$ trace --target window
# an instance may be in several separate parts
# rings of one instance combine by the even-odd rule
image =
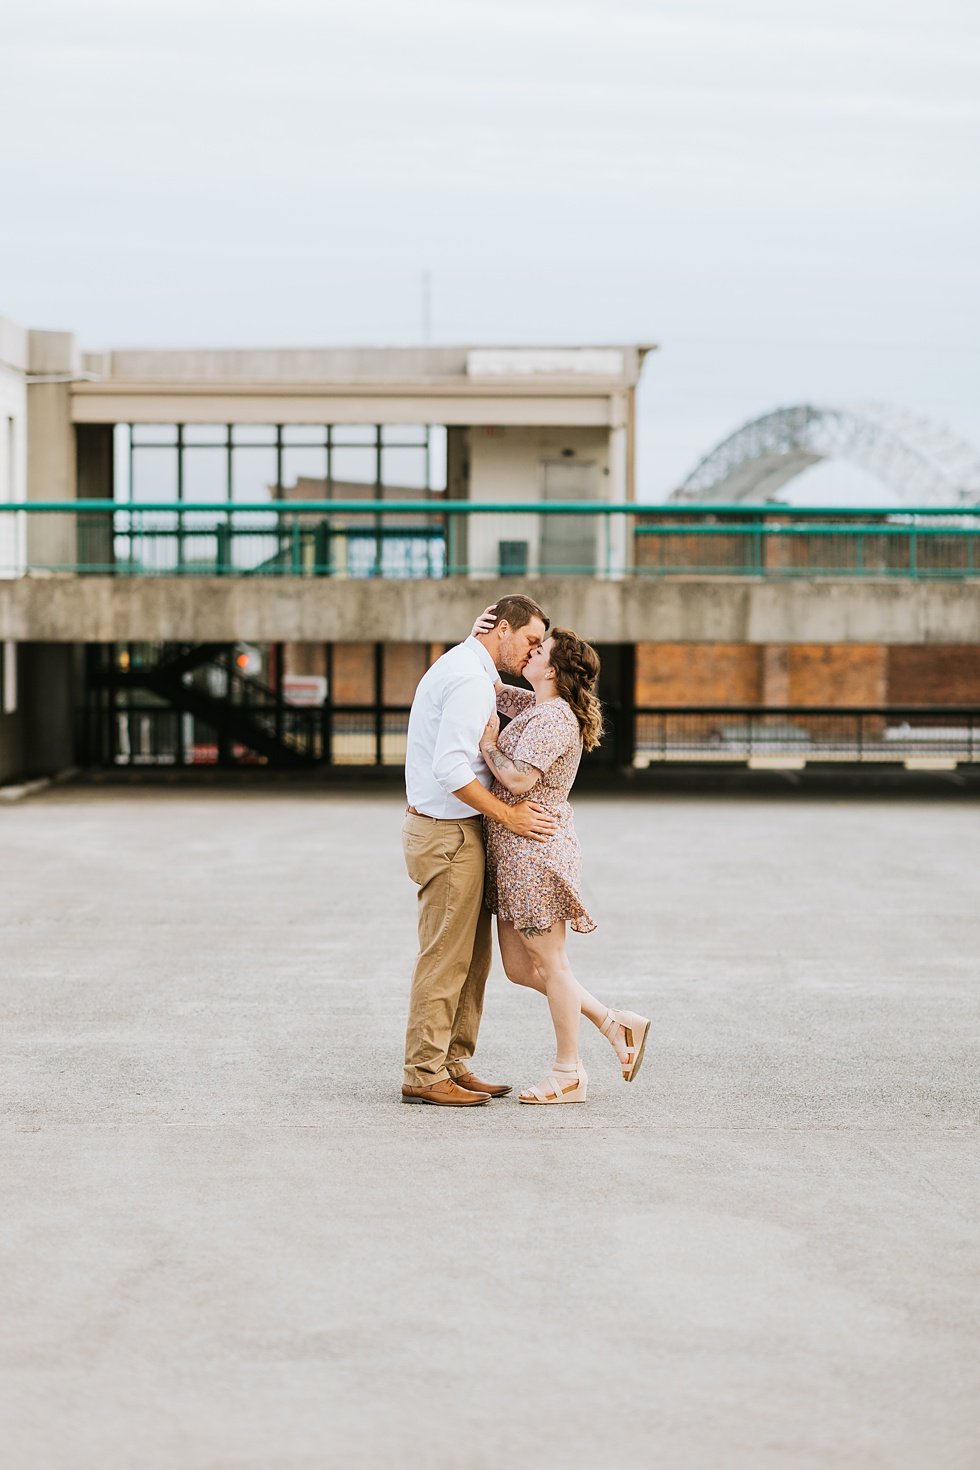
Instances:
[[[444,492],[446,483],[446,429],[437,425],[156,425],[134,424],[116,426],[115,495],[116,500],[213,502],[229,499],[259,503],[282,498],[343,498],[343,492],[387,492],[387,498],[421,498]]]
[[[442,426],[351,424],[330,425],[166,424],[117,425],[115,444],[115,499],[145,506],[154,502],[159,510],[116,514],[115,560],[146,572],[277,572],[300,568],[351,576],[429,577],[445,575],[443,529],[427,517],[404,513],[386,518],[345,513],[298,512],[299,520],[281,520],[262,507],[298,501],[423,500],[446,492],[446,430]],[[229,501],[256,507],[231,517],[221,508]],[[167,506],[186,507],[180,521]]]

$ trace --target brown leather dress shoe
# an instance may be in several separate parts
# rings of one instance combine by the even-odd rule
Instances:
[[[417,1103],[453,1107],[477,1106],[486,1104],[489,1100],[489,1094],[459,1087],[450,1077],[426,1087],[402,1085],[402,1103]]]
[[[504,1097],[512,1091],[511,1085],[503,1084],[490,1084],[479,1080],[470,1072],[454,1079],[459,1087],[471,1092],[485,1094],[493,1098]]]

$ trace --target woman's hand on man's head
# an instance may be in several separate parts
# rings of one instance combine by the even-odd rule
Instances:
[[[478,616],[471,630],[470,636],[474,637],[491,631],[496,624],[495,603],[484,609]]]

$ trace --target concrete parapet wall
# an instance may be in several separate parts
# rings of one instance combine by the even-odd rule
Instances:
[[[0,364],[21,374],[27,373],[29,359],[29,338],[27,330],[5,317],[0,316]]]
[[[528,579],[522,586],[497,580],[393,581],[219,577],[213,578],[139,578],[29,576],[0,583],[0,639],[49,642],[178,641],[457,641],[466,633],[476,612],[505,592],[525,589],[543,605],[555,623],[570,625],[595,642],[970,644],[980,643],[980,581],[948,583],[818,582],[762,583],[749,579],[713,579],[709,582],[562,578]]]

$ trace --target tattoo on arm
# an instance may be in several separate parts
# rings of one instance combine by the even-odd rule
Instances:
[[[528,790],[540,779],[541,773],[535,766],[519,760],[512,759],[496,745],[485,747],[484,753],[488,762],[504,785],[514,792]]]
[[[528,696],[529,692],[514,686],[505,685],[502,682],[496,686],[496,706],[498,711],[509,716],[513,716],[523,711],[529,702]]]
[[[499,771],[504,771],[523,776],[530,774],[534,768],[522,761],[514,761],[495,745],[489,751],[490,763]]]

